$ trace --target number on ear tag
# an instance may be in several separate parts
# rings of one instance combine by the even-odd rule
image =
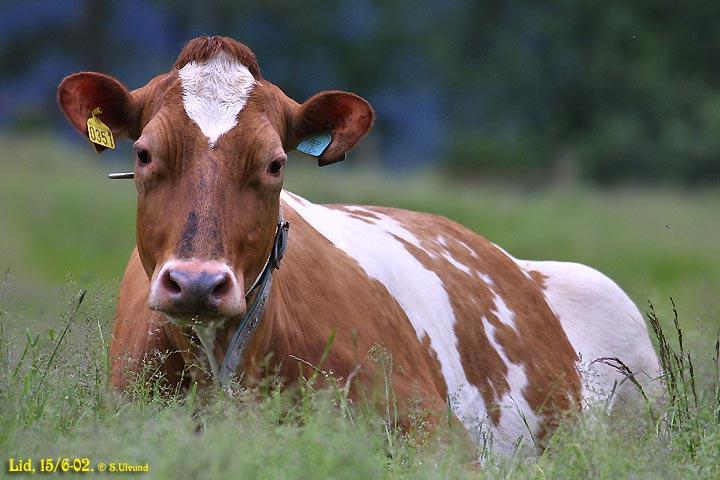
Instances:
[[[312,156],[319,157],[328,147],[332,140],[332,135],[326,132],[308,137],[307,137],[300,142],[297,147],[297,150]]]
[[[88,136],[91,142],[111,149],[115,149],[115,142],[110,128],[95,116],[102,113],[101,107],[97,107],[92,112],[92,117],[87,120]]]

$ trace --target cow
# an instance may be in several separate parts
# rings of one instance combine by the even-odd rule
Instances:
[[[148,358],[165,351],[160,369],[172,386],[205,381],[198,358],[216,381],[253,383],[272,371],[289,386],[298,381],[303,366],[322,364],[322,369],[341,379],[354,377],[352,395],[362,395],[380,367],[367,356],[378,345],[392,357],[390,376],[402,415],[417,398],[429,412],[451,412],[475,441],[483,442],[491,435],[497,450],[510,453],[520,439],[543,439],[556,427],[560,413],[576,411],[610,395],[613,406],[641,398],[622,372],[594,359],[611,356],[621,359],[642,385],[649,385],[660,369],[641,314],[631,300],[612,280],[592,268],[575,263],[519,260],[479,235],[442,216],[384,207],[336,204],[320,205],[282,189],[287,154],[303,145],[322,167],[339,161],[370,130],[376,114],[368,102],[356,94],[326,90],[299,104],[262,76],[254,53],[245,45],[226,37],[193,38],[183,49],[172,69],[131,92],[117,79],[95,71],[68,75],[58,87],[58,103],[73,126],[87,137],[87,120],[96,115],[116,137],[133,139],[136,158],[132,175],[137,192],[136,244],[121,283],[110,348],[111,384],[122,391]]]

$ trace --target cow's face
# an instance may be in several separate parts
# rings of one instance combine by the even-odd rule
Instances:
[[[222,37],[204,37],[189,42],[171,72],[157,77],[143,87],[131,93],[116,79],[94,72],[77,73],[63,80],[58,91],[59,102],[69,119],[81,133],[87,135],[86,122],[94,108],[101,107],[100,119],[117,135],[134,139],[136,156],[134,174],[137,191],[137,247],[151,285],[148,306],[179,322],[215,320],[241,315],[245,310],[245,292],[251,287],[267,261],[275,235],[286,156],[306,136],[330,131],[334,139],[317,161],[322,165],[337,161],[369,130],[374,116],[368,103],[356,95],[336,91],[319,93],[301,105],[289,99],[279,89],[262,78],[254,56],[246,46]]]

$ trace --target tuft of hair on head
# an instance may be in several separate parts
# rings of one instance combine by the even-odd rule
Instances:
[[[256,80],[260,80],[262,78],[259,66],[255,55],[249,47],[228,37],[218,36],[207,36],[196,38],[188,42],[179,55],[174,67],[180,69],[190,62],[203,63],[223,52],[235,59],[247,68]]]

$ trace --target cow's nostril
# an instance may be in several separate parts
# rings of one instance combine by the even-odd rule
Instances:
[[[231,287],[231,283],[228,276],[226,274],[213,289],[211,295],[216,298],[220,298],[226,295],[229,291]]]
[[[172,277],[171,273],[168,271],[166,271],[162,279],[162,284],[164,289],[168,292],[174,295],[180,294],[182,290],[180,286]]]
[[[239,295],[238,283],[229,268],[225,265],[214,262],[186,261],[164,265],[151,290],[149,304],[152,309],[159,310],[178,318],[194,317],[204,315],[220,317],[227,317],[237,315],[244,306],[243,299]]]

